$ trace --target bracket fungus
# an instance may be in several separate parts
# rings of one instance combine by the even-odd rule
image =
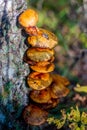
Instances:
[[[50,87],[50,85],[52,82],[52,78],[50,74],[48,73],[42,73],[36,72],[32,72],[32,73],[28,75],[27,82],[29,86],[30,87],[35,90],[41,90],[47,88],[49,85]]]
[[[39,48],[29,48],[26,53],[27,57],[28,58],[33,61],[38,62],[43,61],[47,61],[51,59],[54,54],[54,50],[53,49],[49,49],[45,48],[47,49]]]
[[[28,9],[26,10],[20,14],[19,18],[18,19],[19,22],[21,26],[25,27],[26,28],[27,27],[36,26],[36,25],[38,21],[38,13],[32,9]]]
[[[38,66],[34,65],[30,65],[30,68],[35,71],[42,73],[46,73],[51,72],[53,71],[55,67],[53,63],[50,63],[44,66],[44,65],[39,66],[37,65]]]
[[[38,29],[37,33],[38,34],[30,37],[28,37],[28,42],[31,46],[36,47],[43,48],[47,48],[51,49],[55,47],[57,45],[58,41],[57,37],[51,32],[47,30],[43,29],[39,28],[41,29]]]
[[[21,13],[18,19],[19,22],[25,30],[25,31],[29,36],[27,40],[28,42],[31,46],[32,47],[28,48],[24,56],[24,61],[29,64],[29,66],[33,72],[30,73],[27,78],[27,82],[28,86],[32,89],[29,94],[30,99],[30,104],[26,107],[25,108],[23,113],[23,117],[26,123],[32,125],[40,125],[44,123],[45,123],[48,113],[48,109],[49,109],[53,108],[59,104],[60,98],[67,96],[68,92],[69,94],[69,89],[65,86],[67,86],[70,84],[68,80],[60,75],[48,73],[53,71],[55,67],[53,62],[54,60],[54,52],[53,48],[57,45],[58,41],[58,38],[51,32],[47,30],[40,28],[39,29],[36,25],[38,21],[38,16],[37,12],[31,9],[28,9]],[[34,102],[35,104],[35,105],[33,104]]]
[[[38,90],[32,90],[30,93],[30,97],[34,102],[41,103],[46,103],[50,101],[51,97],[49,89],[45,89],[41,90],[40,91]]]

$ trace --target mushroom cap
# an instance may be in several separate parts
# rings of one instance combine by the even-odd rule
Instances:
[[[36,125],[37,126],[42,124],[45,123],[48,115],[48,112],[44,111],[46,110],[43,110],[40,108],[34,105],[30,104],[29,106],[25,107],[23,114],[23,117],[26,123],[32,125]]]
[[[28,9],[26,10],[22,13],[20,15],[18,19],[18,20],[20,24],[21,25],[26,28],[27,27],[32,26],[36,26],[36,25],[38,21],[38,14],[35,10],[31,9]]]
[[[48,101],[48,103],[44,103],[37,105],[40,106],[42,109],[47,110],[45,109],[50,109],[56,107],[59,103],[59,99],[50,99],[52,100]]]
[[[50,92],[49,89],[45,89],[41,90],[40,91],[38,90],[32,90],[29,95],[32,100],[37,103],[47,103],[51,98]]]
[[[53,56],[54,54],[54,50],[52,49],[36,48],[29,48],[26,53],[27,57],[28,58],[33,61],[38,62],[42,61],[46,61],[50,60]]]
[[[48,63],[49,65],[49,61],[51,64],[54,60],[55,59],[53,55],[50,60],[46,61],[35,62],[35,61],[29,59],[29,57],[28,59],[26,54],[25,52],[23,59],[23,61],[30,65],[43,66],[47,65]]]
[[[50,63],[44,66],[42,64],[41,66],[39,65],[35,66],[37,65],[30,65],[29,67],[33,70],[37,72],[44,73],[52,72],[53,71],[55,67],[53,63]]]
[[[66,87],[64,83],[59,80],[59,76],[57,74],[53,74],[51,75],[53,80],[53,81],[50,87],[50,93],[52,98],[59,98],[67,96],[68,92],[69,94],[69,89],[67,88]]]
[[[68,86],[70,84],[69,80],[65,77],[61,76],[57,74],[51,74],[51,77],[55,80],[57,80],[63,84],[65,85],[63,86]]]
[[[37,35],[36,35],[36,32],[34,36],[28,37],[28,43],[34,47],[40,47],[40,48],[50,48],[51,49],[54,48],[57,44],[58,43],[58,40],[57,38],[56,35],[49,31],[44,29],[42,29],[41,28],[37,30]],[[35,36],[36,35],[36,36]]]
[[[52,78],[49,73],[41,73],[37,72],[33,72],[29,74],[27,80],[27,82],[30,88],[31,87],[33,89],[37,90],[41,90],[47,88],[52,82]]]

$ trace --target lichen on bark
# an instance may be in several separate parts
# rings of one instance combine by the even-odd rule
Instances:
[[[0,0],[0,39],[0,107],[1,105],[0,116],[4,115],[3,116],[4,118],[2,118],[4,124],[4,119],[6,124],[6,118],[10,118],[8,117],[6,117],[7,113],[9,113],[4,112],[4,106],[6,110],[7,111],[7,108],[9,108],[10,115],[12,111],[13,112],[17,111],[19,107],[27,105],[28,101],[28,96],[27,98],[28,90],[29,90],[26,86],[25,79],[26,81],[26,77],[29,73],[29,66],[25,63],[23,61],[23,56],[26,49],[27,48],[25,44],[24,43],[25,37],[23,37],[21,33],[21,29],[17,26],[17,19],[20,13],[27,8],[27,6],[26,1],[22,0]],[[0,119],[0,125],[2,121]],[[0,127],[1,129],[1,125]]]

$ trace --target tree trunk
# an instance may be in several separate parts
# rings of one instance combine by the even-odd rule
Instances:
[[[25,37],[23,37],[21,33],[21,29],[17,27],[17,18],[20,13],[27,8],[26,1],[24,0],[0,0],[0,41],[0,129],[4,129],[4,128],[6,124],[6,128],[14,127],[15,123],[18,125],[15,121],[15,118],[20,115],[21,112],[23,107],[28,104],[28,97],[27,99],[28,90],[25,83],[26,77],[27,76],[29,72],[29,68],[27,64],[25,63],[23,63],[23,55],[27,48],[25,44],[24,43]]]

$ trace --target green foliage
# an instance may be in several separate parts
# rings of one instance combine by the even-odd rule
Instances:
[[[74,89],[76,92],[82,92],[87,93],[87,86],[80,86],[78,83]]]
[[[67,112],[68,111],[64,112],[66,111],[64,110],[61,111],[62,115],[60,118],[49,117],[47,120],[47,121],[50,125],[51,123],[55,124],[55,126],[59,129],[66,125],[72,130],[85,130],[87,125],[87,113],[83,111],[82,114],[76,105],[76,108],[71,107],[71,110]]]
[[[85,33],[81,33],[79,37],[79,38],[83,44],[83,48],[87,48],[87,35]]]
[[[53,125],[54,123],[59,130],[62,126],[63,128],[63,126],[65,123],[66,119],[66,115],[64,110],[61,111],[62,115],[61,119],[56,119],[53,117],[48,118],[47,121],[49,124],[53,123]]]
[[[57,27],[58,21],[58,20],[55,15],[54,12],[50,11],[48,14],[45,10],[41,10],[43,11],[39,12],[39,19],[38,26],[40,27],[44,26],[42,25],[49,27],[47,28],[53,29]],[[45,19],[45,20],[44,21],[44,19]]]

